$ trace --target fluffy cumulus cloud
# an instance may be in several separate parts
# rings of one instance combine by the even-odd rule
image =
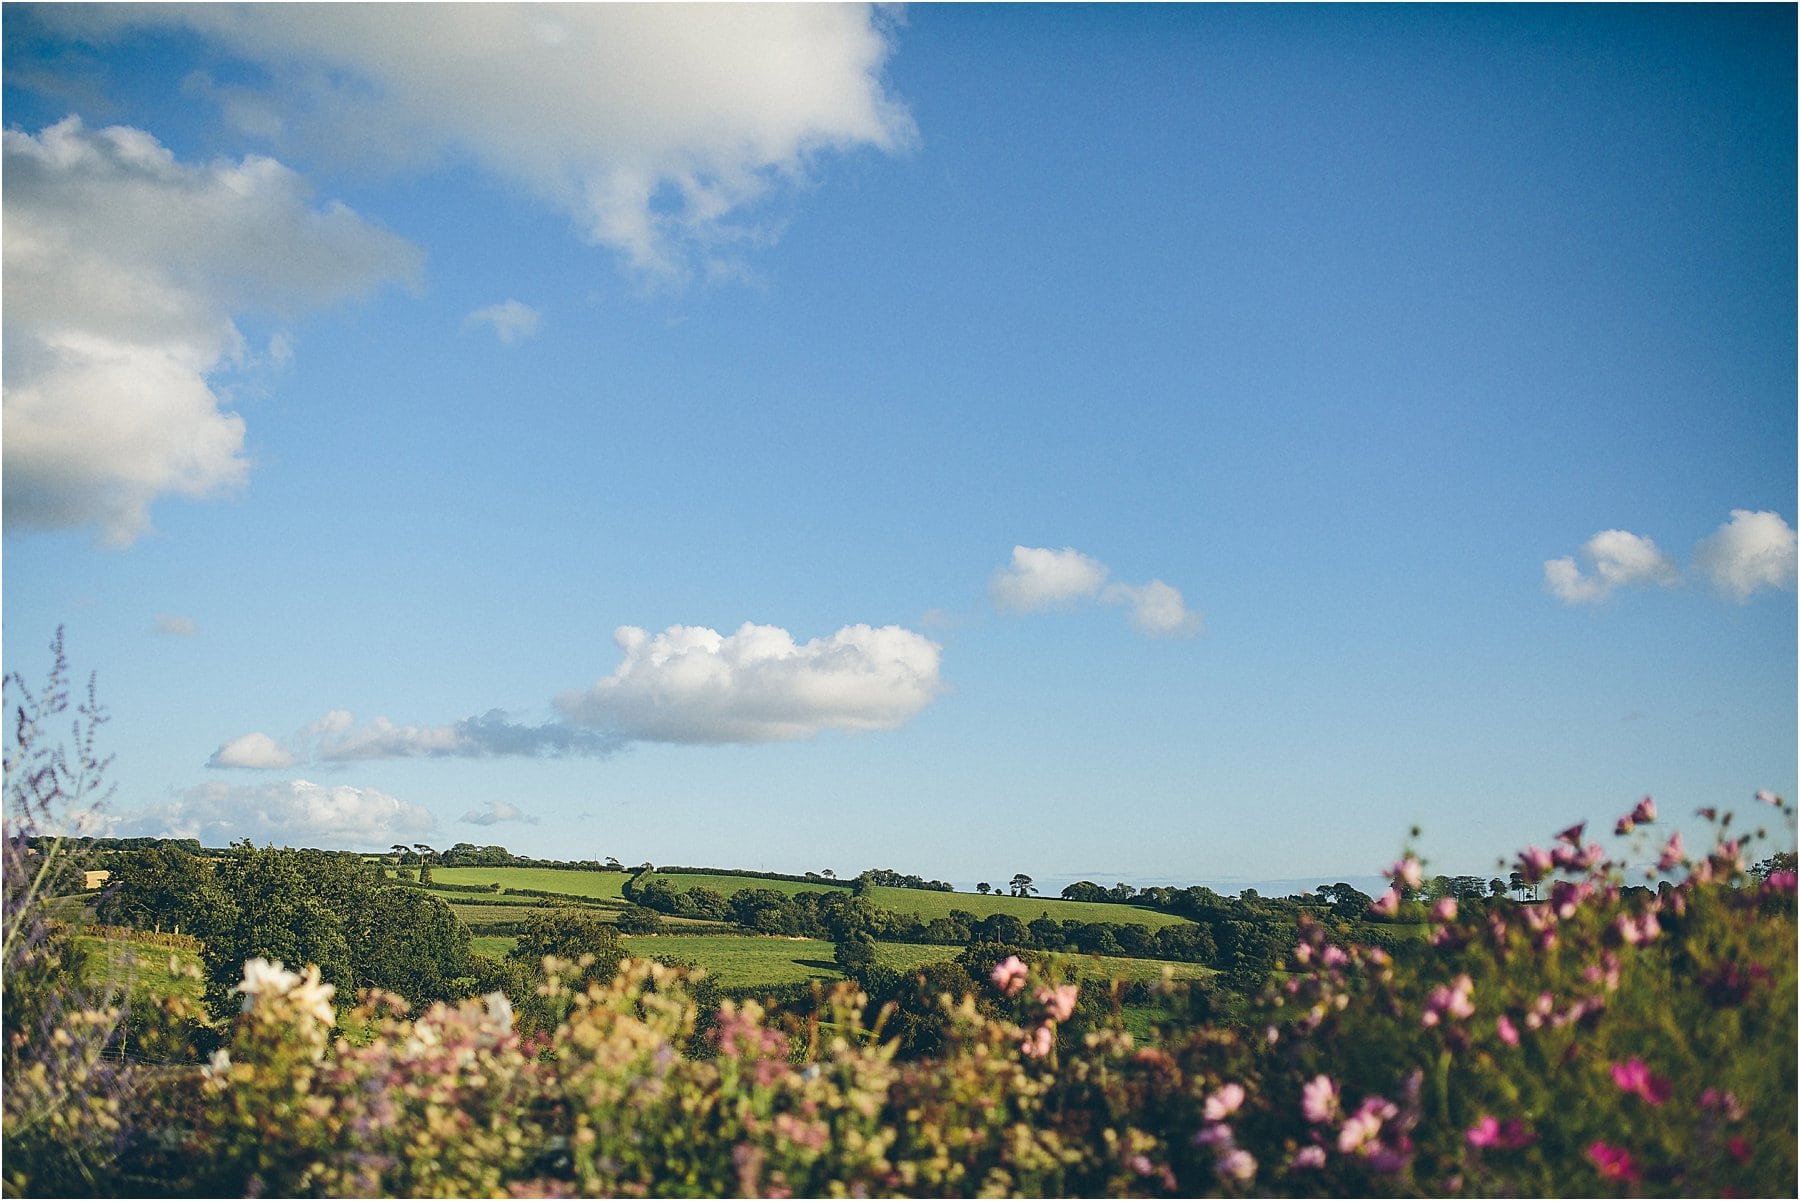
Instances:
[[[273,769],[287,769],[296,765],[298,760],[294,752],[263,732],[251,732],[232,739],[220,747],[208,761],[208,766],[218,768]]]
[[[917,136],[909,114],[887,91],[881,75],[891,50],[887,18],[876,8],[854,5],[475,5],[420,7],[408,5],[95,6],[46,16],[66,29],[98,39],[133,25],[180,23],[262,66],[272,82],[266,94],[196,80],[196,94],[211,95],[242,132],[302,148],[353,156],[387,167],[425,167],[444,159],[468,162],[523,187],[571,217],[585,239],[617,250],[635,269],[663,278],[729,267],[734,247],[771,237],[777,224],[765,202],[784,187],[804,182],[820,154],[866,147],[897,152]]]
[[[1572,555],[1546,561],[1543,566],[1545,585],[1554,596],[1569,604],[1599,603],[1621,588],[1646,584],[1670,586],[1680,583],[1679,568],[1651,539],[1622,530],[1613,529],[1599,532],[1580,548],[1580,557],[1587,565],[1586,572]]]
[[[433,816],[425,808],[371,788],[318,784],[302,779],[252,785],[207,783],[186,790],[162,807],[121,815],[115,828],[120,835],[197,838],[205,845],[220,845],[241,838],[287,845],[360,848],[385,847],[396,841],[409,841],[435,827]]]
[[[1121,584],[1108,585],[1100,598],[1106,603],[1123,605],[1129,608],[1128,620],[1133,627],[1147,636],[1163,638],[1184,637],[1199,633],[1202,628],[1202,615],[1187,610],[1181,591],[1159,580],[1140,586]]]
[[[503,823],[537,824],[538,818],[527,814],[511,803],[499,800],[488,800],[482,808],[465,812],[459,820],[464,823],[483,826],[488,826]]]
[[[1099,561],[1068,546],[1060,550],[1015,546],[1009,563],[995,572],[989,587],[990,600],[998,611],[1015,613],[1067,607],[1094,600],[1127,608],[1130,625],[1150,637],[1186,637],[1199,633],[1204,625],[1201,615],[1188,609],[1181,591],[1157,578],[1142,586],[1107,582],[1111,570]]]
[[[1706,575],[1721,594],[1743,603],[1760,589],[1793,589],[1796,578],[1796,532],[1777,512],[1733,510],[1728,521],[1695,547],[1694,568]]]
[[[846,626],[830,636],[798,644],[784,628],[746,623],[730,636],[702,627],[673,626],[654,636],[638,627],[620,627],[614,637],[624,657],[613,673],[588,689],[563,695],[556,702],[572,722],[626,739],[678,743],[749,743],[803,739],[829,729],[857,731],[896,729],[930,703],[939,692],[939,645],[904,627]]]
[[[73,116],[34,135],[16,128],[4,132],[4,518],[9,529],[96,527],[108,543],[126,545],[151,528],[150,505],[162,496],[207,497],[240,486],[246,478],[245,425],[215,383],[216,374],[257,360],[233,319],[249,312],[283,316],[367,292],[389,279],[412,276],[421,261],[415,249],[338,204],[315,208],[303,179],[271,158],[184,164],[148,133],[125,127],[90,130]],[[279,362],[291,351],[280,339],[262,357]]]
[[[1109,574],[1106,565],[1072,548],[1053,549],[1014,546],[1009,565],[997,570],[990,583],[990,597],[995,607],[1004,612],[1022,612],[1066,606],[1098,596]]]
[[[464,329],[489,327],[502,344],[512,346],[535,335],[541,315],[539,311],[515,299],[510,299],[471,312],[464,322]]]

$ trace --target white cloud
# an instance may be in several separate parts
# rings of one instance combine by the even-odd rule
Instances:
[[[1110,572],[1104,564],[1072,548],[1059,550],[1014,546],[1009,566],[997,570],[990,583],[990,598],[997,609],[1009,612],[1023,612],[1069,605],[1098,595]]]
[[[294,738],[295,751],[258,732],[243,735],[226,742],[207,762],[210,767],[282,768],[304,762],[316,764],[408,758],[453,758],[606,756],[621,746],[619,738],[563,722],[549,722],[534,726],[511,721],[501,709],[442,725],[401,725],[381,715],[359,726],[350,711],[335,708],[302,729]]]
[[[810,166],[822,153],[870,147],[894,153],[917,136],[905,107],[887,94],[880,75],[892,48],[879,10],[855,5],[475,5],[395,5],[103,6],[48,15],[64,28],[99,36],[133,25],[181,23],[270,68],[278,104],[195,80],[196,91],[217,93],[244,130],[391,168],[423,168],[445,158],[467,161],[523,187],[569,216],[587,240],[617,250],[632,267],[655,277],[732,273],[732,245],[768,240],[777,223],[757,208],[783,186],[804,185]]]
[[[198,838],[204,845],[220,845],[246,837],[254,841],[333,848],[385,847],[431,830],[436,824],[431,814],[422,807],[374,789],[346,785],[328,786],[297,779],[254,785],[211,783],[190,787],[165,806],[121,815],[116,828],[124,835]]]
[[[472,312],[464,320],[464,329],[485,325],[490,326],[503,345],[515,345],[535,334],[541,315],[539,311],[515,299],[509,299]]]
[[[70,528],[93,524],[111,545],[128,544],[151,528],[150,507],[161,496],[209,497],[242,485],[247,477],[244,420],[232,411],[211,377],[253,358],[232,318],[247,311],[285,315],[370,291],[386,280],[412,274],[420,264],[417,250],[338,205],[313,208],[303,179],[271,158],[184,165],[150,135],[124,126],[89,131],[73,116],[34,136],[18,129],[4,132],[4,515],[8,528]]]
[[[1585,574],[1573,556],[1545,561],[1544,568],[1545,586],[1559,599],[1570,604],[1597,603],[1607,598],[1618,588],[1651,583],[1672,587],[1680,582],[1680,574],[1674,562],[1649,539],[1620,529],[1599,532],[1580,548],[1581,557],[1592,571]]]
[[[679,743],[746,743],[803,739],[827,729],[882,730],[898,728],[939,694],[939,645],[904,627],[846,626],[829,637],[798,644],[785,629],[746,623],[729,637],[703,627],[673,626],[654,636],[637,627],[619,627],[614,636],[625,657],[612,674],[587,690],[565,694],[556,701],[571,721],[627,739]]]
[[[174,637],[194,637],[198,631],[196,624],[193,620],[184,616],[169,614],[160,614],[156,616],[154,628],[158,634]]]
[[[1068,546],[1060,550],[1014,546],[1010,563],[994,573],[988,593],[995,608],[1003,612],[1025,612],[1069,606],[1096,599],[1105,604],[1127,606],[1129,623],[1143,635],[1162,638],[1186,637],[1199,633],[1204,625],[1201,615],[1187,608],[1181,591],[1157,578],[1142,586],[1123,583],[1106,584],[1111,569],[1099,561]]]
[[[1729,520],[1695,547],[1694,567],[1709,576],[1715,587],[1724,595],[1742,603],[1761,588],[1793,588],[1796,580],[1796,532],[1777,512],[1733,510]]]
[[[516,806],[508,802],[496,800],[490,800],[484,803],[484,808],[465,812],[459,820],[464,823],[484,826],[488,826],[505,822],[519,822],[525,824],[537,824],[538,819],[525,813]]]
[[[1100,597],[1104,603],[1129,605],[1130,609],[1128,620],[1135,629],[1151,637],[1170,638],[1191,636],[1200,632],[1203,626],[1202,615],[1187,609],[1181,591],[1158,579],[1140,587],[1116,583],[1107,587]]]
[[[219,748],[208,761],[207,766],[216,768],[283,769],[294,767],[299,761],[293,752],[265,733],[251,732],[232,739]]]

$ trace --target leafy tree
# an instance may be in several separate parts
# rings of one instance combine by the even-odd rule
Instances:
[[[643,905],[627,905],[619,914],[614,923],[615,927],[620,933],[637,935],[658,933],[663,927],[663,920],[656,911]]]
[[[1023,873],[1016,873],[1012,879],[1009,886],[1012,895],[1020,897],[1028,896],[1036,892],[1032,877]]]
[[[432,884],[431,863],[433,857],[436,853],[433,848],[425,843],[413,844],[419,856],[419,884],[424,885]]]
[[[985,896],[990,892],[992,887],[990,883],[984,881],[977,884],[977,892]]]
[[[365,899],[364,922],[352,951],[359,985],[397,992],[418,1007],[437,1000],[453,1000],[469,981],[469,931],[442,899],[409,889],[381,888]]]
[[[593,963],[579,973],[579,981],[609,981],[626,955],[616,930],[591,911],[564,907],[534,908],[508,957],[534,967],[546,956],[574,962],[585,956],[593,956]]]
[[[216,1013],[224,1017],[237,1008],[233,992],[247,960],[260,957],[296,968],[309,964],[318,965],[322,978],[348,997],[356,987],[349,944],[340,915],[314,895],[294,852],[269,847],[258,849],[247,839],[232,848],[233,853],[217,865],[220,905],[212,914],[192,914],[192,929],[203,939],[208,1001]]]
[[[1064,888],[1060,894],[1064,899],[1087,902],[1103,902],[1108,899],[1106,890],[1094,882],[1083,880],[1071,884]]]
[[[836,943],[834,957],[836,964],[848,977],[858,978],[877,962],[877,950],[874,942],[865,934],[857,932]]]
[[[191,929],[196,916],[217,910],[224,902],[211,863],[170,843],[141,850],[116,852],[106,860],[111,876],[96,906],[97,916],[106,923],[160,930]]]

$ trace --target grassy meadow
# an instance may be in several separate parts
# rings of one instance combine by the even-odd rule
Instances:
[[[504,889],[532,889],[574,897],[623,903],[622,886],[629,877],[626,873],[531,867],[433,867],[432,876],[435,882],[446,884],[487,886],[497,883]]]

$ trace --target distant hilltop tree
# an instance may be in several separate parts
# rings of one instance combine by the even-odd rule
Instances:
[[[1037,892],[1032,876],[1022,873],[1017,873],[1010,882],[1009,889],[1012,895],[1018,897],[1024,897],[1029,896]]]

